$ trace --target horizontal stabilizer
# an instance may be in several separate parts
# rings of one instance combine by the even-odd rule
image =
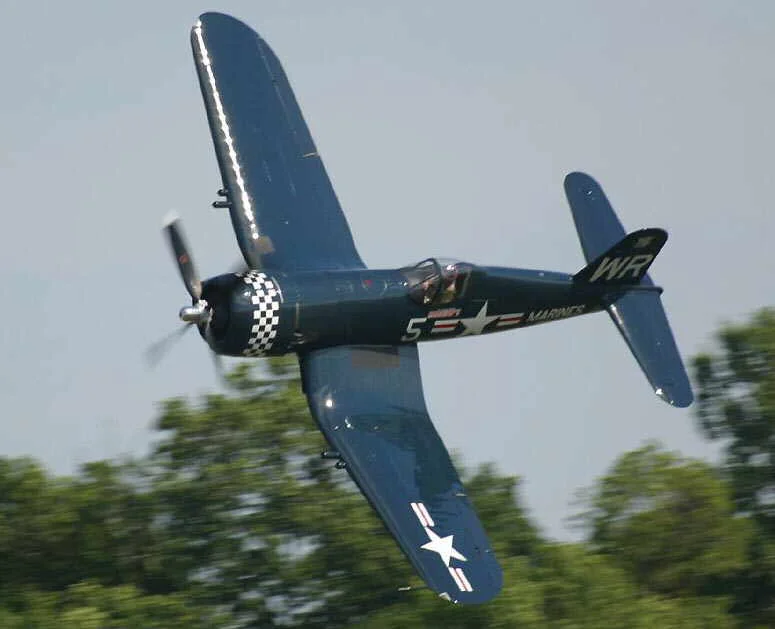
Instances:
[[[656,394],[665,401],[674,406],[681,407],[689,406],[693,400],[692,389],[658,292],[626,292],[607,305],[606,309],[625,340]]]

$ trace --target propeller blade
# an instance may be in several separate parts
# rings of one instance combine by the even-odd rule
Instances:
[[[249,266],[243,261],[238,261],[230,267],[228,272],[232,274],[244,274],[251,270]]]
[[[219,381],[223,384],[227,382],[224,369],[222,356],[211,350],[211,356],[213,360],[214,368]]]
[[[145,353],[145,357],[147,364],[151,367],[156,366],[178,340],[186,333],[193,323],[187,323],[176,329],[148,347]]]
[[[195,302],[201,300],[202,286],[190,255],[179,218],[174,215],[169,215],[165,220],[164,229],[177,264],[182,279],[187,290]]]

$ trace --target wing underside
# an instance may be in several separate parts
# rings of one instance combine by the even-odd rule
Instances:
[[[288,271],[363,267],[346,220],[281,64],[267,43],[248,26],[233,17],[218,13],[204,13],[192,30],[191,40],[198,76],[235,233],[245,261],[252,267]]]
[[[312,413],[330,444],[341,456],[349,473],[374,508],[424,581],[439,594],[461,603],[484,603],[498,594],[502,584],[502,574],[483,529],[446,450],[428,415],[423,396],[416,346],[384,347],[344,346],[310,352],[301,358],[303,383]]]

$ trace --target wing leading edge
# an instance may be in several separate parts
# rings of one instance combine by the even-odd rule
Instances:
[[[231,16],[210,12],[201,15],[191,34],[192,49],[219,166],[230,206],[232,224],[245,261],[252,267],[287,271],[356,268],[364,266],[357,252],[349,227],[281,64],[267,43],[248,26]]]
[[[348,472],[372,505],[424,581],[440,595],[460,603],[484,603],[497,595],[502,585],[502,572],[489,544],[487,537],[446,450],[428,415],[422,391],[417,346],[383,347],[344,346],[310,352],[300,359],[304,388],[312,413],[329,442],[346,462]]]

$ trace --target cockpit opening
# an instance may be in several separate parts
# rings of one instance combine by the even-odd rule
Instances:
[[[434,306],[448,304],[463,297],[467,288],[470,277],[472,266],[468,263],[451,260],[429,258],[411,267],[407,267],[402,270],[408,281],[410,298],[419,304],[429,306]]]

